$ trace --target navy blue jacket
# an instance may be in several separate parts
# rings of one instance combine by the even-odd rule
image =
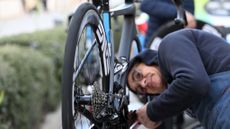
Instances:
[[[174,20],[176,17],[176,8],[172,1],[173,0],[145,0],[141,3],[140,10],[146,13],[150,16],[150,18],[148,22],[148,28],[146,36],[146,41],[144,42],[147,42],[152,34],[161,26],[165,24],[170,21]],[[194,1],[192,0],[183,0],[183,6],[185,9],[186,10],[193,14],[194,14]]]
[[[199,102],[200,99],[206,95],[210,85],[209,75],[221,72],[230,70],[230,45],[223,39],[204,31],[192,29],[183,29],[172,33],[163,38],[158,51],[158,55],[153,52],[145,52],[138,58],[143,58],[142,61],[146,64],[153,64],[157,55],[159,61],[155,62],[159,64],[160,70],[163,75],[168,83],[167,89],[159,95],[154,98],[147,106],[147,113],[151,120],[155,121],[159,121],[171,116],[175,115],[183,111],[188,108],[193,104]],[[148,60],[151,56],[154,60]],[[148,49],[145,51],[154,51]]]

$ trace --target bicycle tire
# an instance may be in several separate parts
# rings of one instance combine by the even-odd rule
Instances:
[[[85,101],[80,98],[85,95],[92,96],[92,92],[93,86],[97,84],[98,87],[103,91],[107,92],[109,84],[109,77],[110,73],[108,68],[108,58],[106,57],[108,53],[106,41],[105,36],[105,31],[104,31],[101,18],[96,8],[91,3],[85,3],[80,5],[74,14],[70,22],[65,49],[64,62],[62,78],[62,129],[89,128],[93,124],[95,124],[94,128],[101,128],[98,126],[100,122],[95,121],[92,115],[92,107],[90,103],[82,103]],[[87,38],[87,28],[90,28],[92,33],[91,38]],[[79,125],[83,125],[83,127],[78,127]],[[85,118],[86,122],[82,120]],[[88,89],[92,88],[91,90]]]

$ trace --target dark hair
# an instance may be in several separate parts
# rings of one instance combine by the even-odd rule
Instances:
[[[149,66],[156,65],[158,66],[158,55],[157,51],[149,49],[145,49],[145,50],[137,55],[132,59],[129,61],[128,68],[128,74],[134,65],[135,64],[139,63],[143,63]]]
[[[132,69],[136,64],[143,63],[146,65],[151,66],[158,66],[158,55],[157,51],[149,49],[145,49],[144,51],[140,53],[132,59],[129,62],[127,72],[128,72],[127,76],[128,78],[128,75]],[[135,93],[137,93],[131,89],[127,81],[127,85],[130,90]]]

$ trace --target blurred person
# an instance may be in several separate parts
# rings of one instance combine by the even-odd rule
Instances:
[[[170,21],[174,20],[176,18],[177,12],[175,5],[174,5],[172,0],[143,0],[140,7],[141,10],[149,15],[148,28],[145,39],[145,45],[149,40],[149,39],[158,28],[167,23]],[[184,0],[183,3],[183,7],[184,7],[187,20],[188,24],[187,27],[191,28],[195,28],[196,26],[196,21],[194,15],[194,1],[192,0]]]
[[[47,0],[41,0],[41,1],[44,11],[48,11],[47,2]]]
[[[137,110],[138,121],[148,128],[156,128],[160,125],[162,121],[185,110],[189,111],[194,117],[198,119],[205,128],[210,129],[229,129],[230,125],[229,117],[230,119],[230,66],[230,45],[223,39],[204,31],[195,29],[183,29],[171,33],[164,37],[161,43],[158,51],[147,49],[133,58],[129,63],[127,81],[128,86],[130,90],[137,94],[152,95],[152,94],[157,95],[154,99],[144,105],[144,106]]]

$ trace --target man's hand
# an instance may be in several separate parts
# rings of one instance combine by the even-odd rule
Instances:
[[[196,26],[196,20],[194,16],[194,15],[187,11],[185,12],[186,16],[187,22],[188,23],[186,27],[189,28],[196,28],[197,24]]]
[[[144,105],[144,106],[137,110],[138,121],[142,124],[147,128],[155,129],[156,128],[161,124],[161,122],[157,122],[151,121],[147,115],[147,111],[146,113],[147,109],[147,104]]]

